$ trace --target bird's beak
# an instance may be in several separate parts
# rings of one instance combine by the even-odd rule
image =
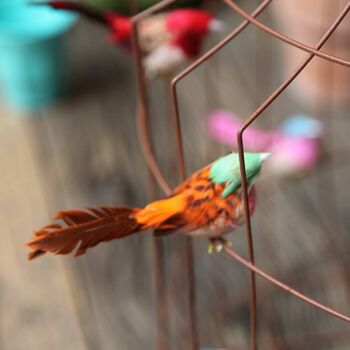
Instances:
[[[223,30],[224,26],[223,22],[219,20],[215,19],[212,19],[209,24],[209,31],[214,32],[221,32]]]
[[[271,155],[271,153],[260,153],[260,161],[263,162],[267,160]]]

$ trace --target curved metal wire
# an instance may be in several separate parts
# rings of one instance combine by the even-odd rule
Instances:
[[[168,197],[172,192],[172,191],[168,183],[165,179],[161,171],[155,158],[150,140],[149,133],[149,129],[148,125],[149,123],[147,113],[145,109],[149,106],[145,106],[139,99],[137,102],[137,118],[136,122],[138,135],[144,158],[146,159],[146,163],[148,167],[150,172],[153,176],[155,180],[162,190]]]
[[[136,120],[138,134],[144,157],[148,166],[150,175],[152,175],[166,194],[170,194],[171,190],[164,178],[155,159],[150,139],[148,105],[147,87],[142,63],[142,59],[138,35],[138,19],[142,16],[137,15],[132,18],[132,42],[134,63],[136,70],[138,94]],[[162,268],[164,267],[164,260],[163,247],[160,240],[153,234],[152,240],[153,256],[153,263],[154,283],[156,306],[156,343],[155,348],[158,350],[167,350],[166,326],[167,322],[167,308],[164,284],[164,280]],[[150,182],[150,197],[153,197],[152,184]]]
[[[250,270],[259,275],[268,281],[274,284],[280,288],[286,291],[307,303],[314,306],[319,309],[344,321],[350,323],[350,317],[342,313],[338,312],[333,309],[322,304],[318,302],[313,299],[306,296],[300,292],[287,285],[260,269],[254,264],[253,264],[238,254],[232,249],[226,246],[222,249],[225,253],[246,267]]]
[[[184,155],[182,139],[180,116],[179,115],[179,107],[176,89],[177,83],[200,65],[207,60],[232,40],[239,34],[249,25],[249,21],[243,21],[240,25],[211,49],[204,54],[188,67],[173,78],[171,84],[172,104],[173,118],[177,133],[176,133],[178,149],[178,155],[180,159],[184,159]],[[256,342],[257,334],[256,287],[254,273],[250,272],[250,309],[251,331],[251,336],[252,350],[255,350],[257,346]],[[272,0],[264,0],[252,13],[252,17],[258,16]],[[252,240],[250,235],[247,235],[249,256],[251,261],[254,262],[254,255],[252,247]],[[183,165],[180,170],[184,176],[185,173],[185,169]]]
[[[180,130],[180,132],[176,134],[178,149],[178,154],[179,158],[184,159],[184,153],[182,144],[182,140],[181,125],[179,113],[179,107],[176,86],[180,80],[181,80],[186,76],[211,57],[218,51],[225,46],[239,34],[249,25],[249,21],[245,20],[238,25],[234,30],[217,44],[196,60],[190,65],[174,77],[171,82],[172,109],[172,114],[176,130]],[[256,8],[256,10],[252,12],[252,17],[258,16],[266,7],[272,0],[264,0],[260,6]],[[185,168],[182,166],[180,170],[182,174],[185,174]]]
[[[169,195],[171,191],[170,187],[165,180],[155,159],[151,145],[150,138],[150,134],[148,129],[149,119],[149,115],[147,91],[140,47],[138,37],[138,23],[150,15],[162,9],[176,1],[177,0],[165,0],[140,13],[132,18],[132,31],[134,60],[136,67],[139,97],[140,97],[138,108],[139,110],[137,121],[140,139],[146,162],[151,173],[166,194]],[[187,237],[185,249],[186,255],[186,270],[188,281],[188,299],[190,339],[190,344],[189,349],[196,350],[199,344],[196,326],[195,311],[195,288],[193,263],[194,265],[192,237]],[[158,330],[157,341],[157,350],[161,350],[165,349],[164,330],[164,321],[166,317],[166,311],[161,309],[163,304],[157,298],[157,326]],[[154,259],[161,263],[161,248],[156,238],[153,234],[154,248]],[[178,161],[180,168],[180,174],[181,180],[185,180],[185,166],[183,157],[179,157]],[[159,270],[156,276],[156,289],[160,282]],[[181,133],[180,125],[176,125],[176,134]]]
[[[240,166],[243,201],[244,205],[246,229],[246,233],[248,237],[248,241],[249,257],[251,262],[254,263],[254,253],[250,215],[249,208],[249,203],[244,158],[243,134],[247,127],[252,124],[271,103],[278,97],[303,70],[316,54],[310,53],[305,59],[299,67],[292,73],[290,77],[283,82],[256,110],[243,124],[237,132],[237,142]],[[321,48],[344,18],[350,9],[350,1],[345,8],[330,27],[317,45],[317,49]],[[254,284],[254,289],[251,290],[251,302],[254,303],[256,309],[256,296],[255,279],[251,274],[251,285]],[[256,329],[256,323],[251,325],[252,329]],[[254,344],[251,349],[255,349]],[[255,322],[254,321],[251,317],[251,322]],[[232,0],[223,0],[226,2]]]
[[[233,0],[223,0],[224,2],[241,16],[260,29],[282,41],[300,49],[313,54],[329,61],[348,67],[350,67],[350,61],[319,51],[319,48],[314,48],[301,42],[291,38],[278,32],[263,24],[262,22],[258,21],[254,18],[241,9]]]
[[[232,32],[219,43],[174,78],[171,83],[171,88],[173,108],[173,116],[177,134],[178,154],[181,178],[185,178],[184,152],[183,152],[181,128],[176,90],[176,84],[184,77],[205,61],[225,45],[243,30],[250,22],[256,26],[283,41],[310,53],[290,77],[278,87],[244,123],[237,134],[242,184],[242,191],[245,211],[246,227],[249,255],[249,261],[244,259],[226,246],[224,250],[227,254],[250,269],[251,273],[251,296],[250,300],[251,308],[251,337],[252,349],[256,350],[256,298],[255,279],[254,274],[256,273],[271,282],[308,303],[324,311],[345,321],[350,322],[349,317],[319,303],[281,282],[255,266],[251,224],[248,202],[247,186],[244,162],[244,156],[243,133],[255,119],[257,119],[261,114],[289,85],[302,71],[315,55],[333,62],[350,67],[350,62],[332,55],[326,54],[319,50],[328,39],[346,15],[350,9],[350,2],[330,27],[318,44],[316,49],[288,37],[271,29],[254,18],[266,7],[270,0],[265,0],[250,16],[242,10],[231,0],[222,0],[227,4],[235,11],[246,19]],[[177,0],[164,0],[133,18],[133,28],[135,33],[134,46],[136,50],[135,56],[138,56],[135,60],[138,75],[139,88],[141,95],[141,103],[144,115],[142,119],[138,119],[147,127],[147,116],[148,110],[146,89],[146,85],[142,83],[143,74],[141,58],[137,40],[137,23],[151,14],[158,11],[175,2]],[[145,155],[148,166],[152,158],[156,167],[149,168],[159,169],[150,147]],[[196,349],[197,343],[194,339],[196,336],[195,322],[192,322],[191,335],[192,333],[192,349]],[[192,253],[191,240],[187,248],[189,248],[188,255],[191,261]],[[149,133],[145,133],[144,137],[149,138]],[[166,183],[165,179],[162,188]],[[192,317],[194,314],[192,308]]]

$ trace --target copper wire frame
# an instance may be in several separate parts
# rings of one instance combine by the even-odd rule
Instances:
[[[319,51],[342,21],[350,10],[350,1],[325,33],[316,46],[312,47],[274,30],[256,19],[272,0],[264,0],[250,15],[244,11],[232,0],[221,0],[244,19],[232,32],[172,79],[170,84],[172,111],[172,117],[175,128],[177,146],[180,180],[184,180],[186,175],[179,108],[176,85],[186,76],[216,53],[245,29],[250,24],[283,42],[300,49],[308,53],[304,60],[288,78],[274,91],[261,104],[245,121],[237,133],[238,149],[246,227],[246,235],[249,260],[242,257],[231,248],[226,246],[223,250],[228,256],[247,268],[250,272],[250,310],[251,350],[257,350],[257,331],[256,292],[255,273],[280,288],[311,305],[346,322],[350,322],[350,317],[333,309],[306,296],[257,267],[254,262],[254,253],[251,220],[248,202],[247,183],[244,160],[244,150],[243,135],[245,131],[261,114],[292,82],[303,70],[315,56],[350,68],[350,61]],[[164,0],[132,17],[133,31],[132,37],[134,61],[136,72],[138,91],[138,100],[137,121],[141,146],[147,164],[150,172],[157,183],[167,196],[171,193],[171,189],[161,172],[152,150],[149,128],[149,111],[146,81],[142,63],[142,56],[138,39],[138,26],[139,22],[151,15],[164,9],[178,0]],[[197,349],[199,344],[196,327],[195,312],[195,291],[193,271],[193,258],[192,239],[187,238],[187,270],[189,281],[189,316],[190,342],[189,349]],[[166,348],[164,336],[164,310],[159,310],[165,305],[161,305],[157,298],[157,314],[162,316],[158,317],[156,349],[161,350]],[[155,259],[160,255],[155,249]]]

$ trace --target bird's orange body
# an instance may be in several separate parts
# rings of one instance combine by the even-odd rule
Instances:
[[[35,232],[35,237],[26,245],[32,250],[29,256],[30,260],[47,252],[58,254],[67,254],[71,252],[79,245],[75,256],[84,254],[88,248],[92,247],[103,241],[118,239],[149,229],[154,229],[158,236],[179,233],[207,236],[213,238],[221,236],[231,229],[235,228],[244,222],[244,209],[239,182],[239,171],[237,167],[237,155],[233,154],[224,157],[198,171],[177,187],[169,197],[152,202],[143,208],[134,208],[106,206],[91,208],[84,210],[71,210],[58,212],[54,217],[55,220],[62,220],[64,223],[56,223],[46,226]],[[252,171],[250,175],[252,179],[260,172],[259,155],[252,154]],[[249,182],[249,198],[250,212],[253,213],[255,206],[255,187]]]
[[[221,195],[225,186],[224,184],[214,184],[209,178],[210,166],[207,166],[194,174],[175,189],[172,196],[167,198],[150,203],[146,207],[135,213],[136,220],[141,224],[143,228],[154,228],[158,230],[160,235],[168,230],[175,230],[182,233],[197,234],[196,230],[204,228],[208,228],[210,230],[203,231],[199,234],[210,236],[222,235],[223,231],[227,231],[227,229],[241,225],[244,219],[244,209],[241,195],[237,193],[232,193],[224,199]],[[250,207],[252,213],[255,207],[255,190],[253,186],[250,191]]]

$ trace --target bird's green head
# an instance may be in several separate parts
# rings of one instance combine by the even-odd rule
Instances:
[[[230,153],[230,154],[220,158],[211,165],[209,177],[215,184],[220,184],[225,183],[226,187],[222,193],[222,197],[226,197],[236,191],[241,187],[241,177],[240,172],[239,157],[238,153]],[[244,153],[244,158],[247,181],[251,183],[255,180],[261,171],[262,163],[269,157],[270,153]]]

